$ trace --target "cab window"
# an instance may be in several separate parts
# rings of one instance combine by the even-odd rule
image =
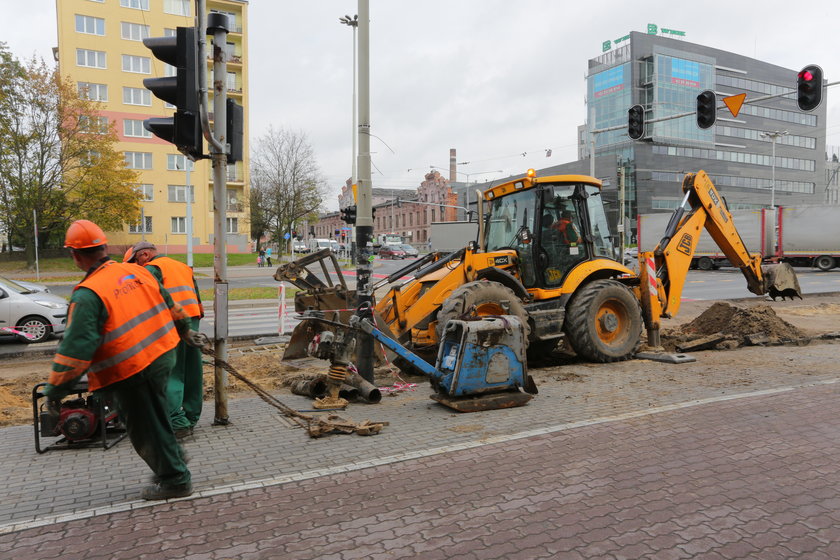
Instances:
[[[491,252],[503,249],[516,249],[520,260],[523,286],[530,287],[535,286],[533,244],[531,238],[535,229],[535,218],[536,194],[533,188],[492,200],[489,212],[485,237],[486,241],[486,251]]]

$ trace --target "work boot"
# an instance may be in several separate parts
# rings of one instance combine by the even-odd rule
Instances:
[[[193,491],[191,483],[186,483],[174,485],[164,485],[158,482],[144,488],[141,493],[141,497],[145,500],[162,500],[166,499],[186,497],[191,495]]]
[[[181,440],[193,434],[193,427],[186,427],[185,428],[181,428],[174,430],[174,434],[177,440]]]

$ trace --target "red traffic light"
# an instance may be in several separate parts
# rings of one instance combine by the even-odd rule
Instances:
[[[801,111],[811,111],[817,108],[821,103],[823,92],[823,70],[817,65],[808,65],[798,72],[797,77],[797,103]]]
[[[798,78],[804,81],[808,82],[813,81],[814,77],[813,73],[807,70],[803,70],[798,73]]]

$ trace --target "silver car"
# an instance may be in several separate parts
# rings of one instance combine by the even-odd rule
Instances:
[[[13,335],[23,342],[36,343],[45,341],[53,334],[59,334],[65,331],[68,312],[68,302],[63,298],[47,292],[34,290],[17,282],[3,278],[0,282],[0,335]]]

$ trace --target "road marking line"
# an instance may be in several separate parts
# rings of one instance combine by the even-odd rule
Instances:
[[[572,430],[578,428],[632,419],[720,402],[778,394],[800,389],[840,383],[840,377],[811,383],[768,389],[732,395],[719,396],[668,405],[610,416],[562,424],[505,435],[487,437],[477,441],[472,441],[410,452],[325,468],[318,469],[247,482],[240,482],[199,491],[188,497],[157,501],[136,500],[74,512],[36,518],[29,521],[0,524],[0,534],[4,534],[54,524],[131,510],[143,509],[164,503],[191,500],[258,488],[265,488],[323,476],[344,473],[452,452],[465,450],[537,436]]]

